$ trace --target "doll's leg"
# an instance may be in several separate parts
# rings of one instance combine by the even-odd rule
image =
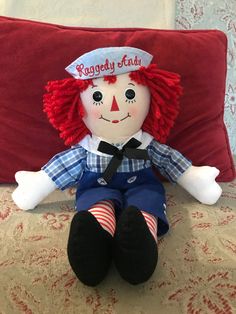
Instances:
[[[146,216],[146,220],[141,210],[134,206],[129,206],[121,215],[117,224],[115,236],[115,240],[114,261],[118,271],[123,279],[132,284],[138,284],[147,281],[151,276],[156,268],[158,256],[157,237],[153,233],[156,228],[157,222],[151,217]],[[151,225],[151,232],[148,224]]]
[[[144,211],[141,211],[141,213],[142,213],[148,227],[156,242],[157,242],[157,219],[152,215]]]
[[[106,200],[108,201],[103,201],[99,202],[92,206],[89,210],[89,212],[93,214],[93,215],[104,229],[111,234],[112,238],[114,236],[116,225],[115,213],[114,206],[112,201]]]
[[[105,277],[111,264],[112,254],[112,245],[115,226],[115,219],[114,210],[112,202],[104,201],[95,204],[92,208],[87,211],[78,211],[73,218],[71,224],[67,249],[69,262],[73,270],[80,281],[89,286],[95,286],[101,282]]]

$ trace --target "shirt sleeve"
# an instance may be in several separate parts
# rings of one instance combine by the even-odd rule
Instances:
[[[149,144],[148,149],[148,151],[151,162],[157,167],[160,173],[173,183],[176,183],[179,177],[192,165],[191,161],[184,157],[182,154],[168,146],[163,144],[161,144],[155,140],[154,140]]]
[[[70,149],[63,152],[59,153],[52,158],[48,163],[41,168],[54,182],[59,189],[63,190],[78,183],[82,176],[86,165],[86,158],[87,154],[86,150],[82,147],[78,145]]]

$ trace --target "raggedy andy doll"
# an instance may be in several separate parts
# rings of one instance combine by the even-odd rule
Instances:
[[[154,166],[172,182],[179,184],[198,200],[206,204],[214,204],[221,195],[221,187],[214,181],[219,172],[216,168],[206,166],[196,167],[187,159],[177,151],[163,144],[166,139],[178,113],[178,105],[181,91],[179,75],[158,69],[157,65],[151,63],[152,55],[142,50],[129,47],[111,47],[94,50],[81,56],[65,69],[74,77],[50,82],[47,86],[47,93],[44,97],[44,109],[52,125],[59,130],[60,135],[71,148],[56,155],[38,172],[18,172],[15,177],[19,185],[13,193],[13,199],[18,206],[25,210],[32,209],[51,192],[58,188],[63,190],[71,186],[77,186],[76,201],[76,213],[71,221],[67,250],[70,264],[77,277],[86,285],[95,286],[103,280],[113,259],[118,271],[124,280],[132,284],[139,284],[149,279],[156,267],[158,256],[157,237],[166,233],[169,227],[166,215],[166,202],[164,187],[152,170]]]

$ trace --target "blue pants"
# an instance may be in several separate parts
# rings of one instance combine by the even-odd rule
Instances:
[[[129,206],[135,206],[141,210],[151,214],[158,218],[158,236],[165,234],[168,231],[169,227],[165,211],[166,206],[165,191],[163,186],[154,173],[153,173],[152,168],[147,168],[136,172],[116,173],[107,185],[102,178],[102,173],[88,172],[90,171],[85,172],[77,189],[76,198],[76,211],[87,210],[96,203],[103,200],[111,200],[114,202],[116,210],[116,216],[118,217],[123,210]]]

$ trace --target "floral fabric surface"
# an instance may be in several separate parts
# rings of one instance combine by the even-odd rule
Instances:
[[[176,0],[176,29],[219,29],[226,33],[228,40],[228,58],[227,79],[225,95],[225,122],[228,132],[231,148],[234,154],[236,154],[236,0],[216,0],[212,1],[204,0]]]
[[[235,182],[221,184],[224,192],[217,204],[212,206],[206,206],[199,203],[179,187],[166,183],[168,209],[167,213],[171,228],[169,233],[159,240],[159,257],[158,266],[152,278],[146,283],[136,286],[132,286],[123,281],[113,266],[104,282],[96,288],[86,287],[77,280],[70,267],[67,259],[66,248],[70,222],[74,214],[74,190],[70,189],[63,192],[56,191],[34,210],[25,212],[17,208],[10,199],[14,186],[5,185],[0,187],[0,314],[18,314],[22,313],[45,314],[49,313],[112,314],[167,314],[199,313],[204,314],[232,314],[236,313],[236,186]]]

